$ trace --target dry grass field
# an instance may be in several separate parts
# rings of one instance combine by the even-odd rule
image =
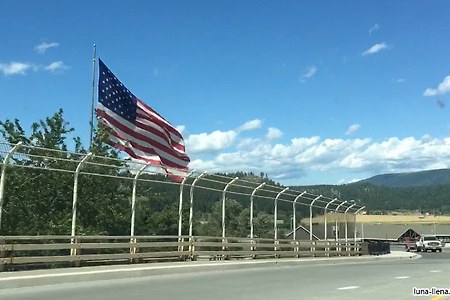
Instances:
[[[429,215],[423,216],[425,215],[358,215],[356,218],[357,222],[368,223],[374,223],[397,224],[450,224],[450,216],[446,215],[441,215],[437,216]]]
[[[356,222],[360,223],[383,224],[450,224],[450,215],[441,215],[437,216],[429,215],[422,215],[416,214],[418,215],[356,215]],[[324,215],[313,218],[313,223],[324,223]],[[327,214],[327,222],[335,222],[335,217],[333,213]],[[346,220],[344,214],[336,214],[339,222]],[[354,215],[348,213],[348,221],[353,221]],[[303,218],[301,222],[305,224],[309,223],[309,218]]]

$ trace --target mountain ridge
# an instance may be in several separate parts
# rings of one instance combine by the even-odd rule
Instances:
[[[450,184],[450,169],[436,169],[434,170],[429,170],[413,172],[395,173],[384,174],[378,175],[353,183],[354,184],[368,183],[375,186],[398,187],[417,187],[435,185]]]

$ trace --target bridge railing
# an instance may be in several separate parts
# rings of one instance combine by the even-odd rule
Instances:
[[[242,258],[248,257],[257,258],[307,257],[353,256],[362,254],[361,249],[361,243],[350,241],[313,241],[307,240],[275,239],[249,238],[230,238],[228,237],[224,240],[217,237],[194,237],[193,247],[195,247],[190,254],[192,258],[200,257],[205,257],[217,259]]]
[[[213,260],[248,258],[258,259],[267,258],[298,257],[355,256],[363,254],[360,242],[294,240],[288,239],[230,238],[199,236],[94,236],[50,236],[0,236],[0,270],[18,270],[25,269],[104,264],[145,262],[169,260],[173,261],[206,259]]]

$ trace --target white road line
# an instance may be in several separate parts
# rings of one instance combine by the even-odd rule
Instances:
[[[430,273],[437,273],[442,272],[442,270],[430,270]]]
[[[102,274],[122,272],[131,272],[148,270],[171,269],[188,268],[205,267],[212,266],[212,264],[201,264],[197,265],[190,265],[156,266],[128,268],[107,269],[103,270],[89,270],[83,271],[67,272],[43,274],[15,276],[0,278],[0,282],[5,281],[28,279],[48,278],[68,276],[87,275],[98,274]],[[225,263],[218,263],[214,265],[220,266],[223,265],[232,265],[237,263],[231,263],[229,264]]]
[[[395,279],[407,279],[412,277],[409,276],[399,276],[395,277]]]
[[[348,286],[344,287],[336,288],[339,290],[347,290],[356,289],[360,287],[358,286]]]
[[[125,266],[121,268],[111,269],[89,270],[85,270],[75,271],[72,269],[68,272],[49,273],[43,274],[22,275],[6,277],[0,277],[0,282],[7,281],[18,280],[31,279],[48,278],[72,276],[85,275],[102,274],[122,272],[150,271],[155,270],[168,269],[172,269],[195,268],[224,266],[243,265],[243,263],[239,261],[227,261],[223,262],[219,262],[200,264],[187,264],[165,265],[156,266],[128,267]],[[258,261],[252,261],[248,264],[270,264],[274,263],[278,264],[278,261],[269,261],[262,260]],[[286,260],[281,261],[283,262],[299,262],[299,260],[291,259]],[[317,261],[322,261],[318,259]]]

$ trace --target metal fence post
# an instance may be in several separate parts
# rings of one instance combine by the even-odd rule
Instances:
[[[274,203],[274,240],[277,240],[278,236],[277,231],[277,220],[278,204],[278,200],[282,193],[283,193],[289,189],[289,187],[287,187],[280,191],[275,198]]]
[[[327,203],[324,209],[324,240],[326,240],[328,239],[327,234],[328,227],[327,218],[327,212],[328,206],[337,200],[337,198],[335,198],[333,199]]]
[[[180,185],[179,198],[179,204],[178,213],[179,217],[178,224],[178,243],[183,242],[182,237],[181,239],[182,233],[182,222],[183,198],[183,193],[185,184],[187,180],[195,171],[196,170],[192,170],[183,180]],[[182,251],[184,250],[184,246],[178,246],[178,251]]]
[[[225,204],[226,200],[226,192],[229,186],[239,179],[240,178],[236,177],[230,181],[224,188],[222,194],[222,244],[223,242],[222,250],[225,250],[225,246],[224,245],[226,238],[225,239],[226,233],[226,224],[225,220],[226,206]]]
[[[345,224],[345,238],[346,250],[348,253],[348,221],[347,214],[349,210],[350,209],[357,204],[352,204],[346,208],[344,212]]]
[[[364,206],[360,208],[354,212],[355,218],[354,236],[355,242],[357,238],[356,220],[356,217],[359,213],[361,211],[366,207]]]
[[[357,248],[356,250],[357,244],[357,231],[356,227],[357,221],[356,223],[356,218],[360,211],[361,211],[366,207],[364,206],[360,208],[354,212],[355,219],[354,234],[355,250],[356,252]]]
[[[190,244],[189,249],[191,257],[192,259],[193,257],[193,213],[194,193],[194,189],[196,184],[201,178],[207,174],[207,172],[203,172],[196,178],[195,179],[192,184],[190,190],[190,204],[189,223],[189,238]]]
[[[139,169],[135,176],[133,180],[132,199],[132,207],[131,224],[130,233],[131,237],[130,239],[130,243],[136,243],[135,234],[135,223],[136,203],[136,193],[137,183],[138,179],[141,174],[141,173],[150,165],[146,164]],[[136,247],[131,247],[129,252],[133,254],[136,253]]]
[[[313,214],[312,209],[313,204],[323,196],[321,195],[319,195],[319,196],[313,199],[310,204],[309,207],[310,214],[309,219],[309,225],[310,237],[310,241],[314,240],[313,239],[313,230],[312,225],[313,227],[312,220],[313,216],[311,215]]]
[[[343,201],[345,202],[341,202],[336,208],[334,213],[335,215],[335,231],[336,247],[338,251],[340,251],[340,247],[338,246],[339,242],[339,226],[337,218],[337,212],[341,206],[347,203],[347,201]]]
[[[250,238],[253,239],[254,237],[254,226],[253,222],[254,210],[254,194],[267,183],[263,182],[254,189],[251,194],[250,201]]]
[[[78,191],[78,179],[79,173],[83,164],[88,158],[92,156],[92,153],[90,152],[80,161],[76,169],[74,177],[73,201],[72,213],[71,240],[71,244],[75,244],[76,224],[77,205]],[[77,249],[75,248],[71,248],[71,255],[77,255]]]
[[[289,187],[287,187],[283,189],[283,190],[279,192],[275,198],[274,203],[274,244],[278,244],[278,240],[277,242],[278,236],[277,216],[278,208],[278,200],[282,193],[283,193],[289,189]],[[274,248],[274,251],[277,251],[276,245]]]
[[[296,204],[299,198],[300,198],[307,192],[305,191],[301,193],[294,199],[293,206],[293,224],[294,222],[293,229],[293,240],[296,240],[296,208]]]
[[[263,187],[266,183],[264,182],[260,184],[252,191],[250,198],[250,234],[251,244],[254,244],[254,240],[253,242],[254,236],[254,226],[253,222],[254,210],[254,196],[259,189]],[[253,247],[251,247],[251,250],[253,250]]]
[[[2,215],[3,205],[4,193],[6,178],[6,170],[10,159],[13,155],[15,151],[16,151],[21,147],[23,143],[22,142],[18,142],[6,155],[3,161],[3,164],[0,179],[0,228],[1,230],[2,220]]]
[[[320,195],[313,199],[309,205],[309,213],[310,211],[309,220],[309,233],[311,245],[310,251],[314,253],[316,249],[315,247],[315,243],[311,242],[313,241],[313,224],[312,220],[313,216],[312,207],[314,203],[322,197],[322,195]]]

